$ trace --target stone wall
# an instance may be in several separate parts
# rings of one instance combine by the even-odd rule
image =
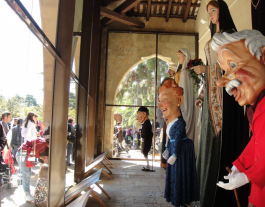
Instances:
[[[54,62],[54,58],[49,52],[47,49],[44,49],[43,55],[44,63],[44,74],[43,72],[44,78],[44,85],[43,114],[43,125],[46,127],[50,125],[51,118],[52,112],[52,106],[53,90]],[[40,4],[41,18],[42,23],[41,27],[45,34],[49,39],[54,46],[55,46],[56,33],[57,26],[58,4],[58,0],[40,0]]]

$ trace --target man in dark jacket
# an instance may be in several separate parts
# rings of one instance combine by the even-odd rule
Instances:
[[[149,115],[149,110],[145,107],[142,106],[138,109],[137,114],[137,118],[138,122],[142,124],[141,132],[142,144],[142,152],[146,160],[147,164],[147,166],[142,168],[142,170],[150,171],[148,170],[150,170],[148,158],[148,153],[150,150],[152,143],[152,139],[153,135],[151,122],[150,121],[148,117]]]
[[[16,126],[12,128],[12,136],[11,141],[12,153],[14,158],[14,162],[15,164],[17,163],[16,159],[17,149],[19,148],[23,141],[22,139],[21,130],[22,132],[23,119],[18,119],[17,124]]]
[[[1,189],[3,184],[2,181],[2,172],[3,174],[6,170],[6,166],[3,159],[2,152],[7,142],[5,133],[4,128],[1,122],[0,123],[0,192],[1,194]]]

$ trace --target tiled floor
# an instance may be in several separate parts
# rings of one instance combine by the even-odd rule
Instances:
[[[108,180],[103,174],[101,177],[100,184],[107,192],[111,197],[109,200],[101,191],[96,185],[94,188],[99,198],[105,203],[107,207],[123,207],[127,206],[136,207],[169,207],[173,205],[167,203],[163,197],[164,188],[165,182],[165,170],[162,168],[160,168],[160,162],[154,162],[154,168],[155,172],[145,172],[140,170],[146,163],[142,161],[114,160],[110,161],[114,164],[114,168],[111,169],[113,173],[111,176],[113,180]],[[87,207],[100,207],[99,203],[92,197],[90,197],[86,206]]]
[[[169,207],[173,205],[167,203],[163,197],[165,181],[165,170],[160,167],[160,162],[154,162],[154,168],[155,172],[144,172],[140,170],[146,163],[143,161],[115,160],[111,160],[114,168],[110,168],[113,172],[111,180],[108,180],[102,173],[99,183],[111,197],[111,199],[107,198],[96,185],[92,186],[100,199],[104,202],[107,207],[131,207]],[[23,189],[21,185],[17,187],[9,189],[3,189],[1,193],[1,207],[33,207],[34,204],[25,203]],[[86,207],[99,207],[99,204],[93,197],[89,197]],[[72,170],[68,168],[67,179],[65,180],[70,180],[73,175]],[[31,183],[33,186],[37,179],[37,175],[31,176]],[[34,193],[34,187],[31,185],[31,192]],[[36,174],[38,170],[37,168],[33,170]],[[16,179],[14,179],[12,183],[16,184]]]

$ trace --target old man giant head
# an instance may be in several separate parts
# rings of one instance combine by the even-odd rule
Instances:
[[[265,89],[265,37],[259,32],[255,30],[245,30],[231,34],[225,33],[218,33],[214,35],[213,40],[211,44],[214,50],[218,52],[218,61],[221,69],[225,71],[224,75],[216,84],[221,87],[225,87],[228,94],[233,95],[235,99],[241,106],[246,105],[250,105],[254,104],[257,99],[260,92]]]

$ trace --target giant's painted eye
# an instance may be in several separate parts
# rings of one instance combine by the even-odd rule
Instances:
[[[234,62],[230,62],[230,66],[232,69],[236,68],[236,63]]]

